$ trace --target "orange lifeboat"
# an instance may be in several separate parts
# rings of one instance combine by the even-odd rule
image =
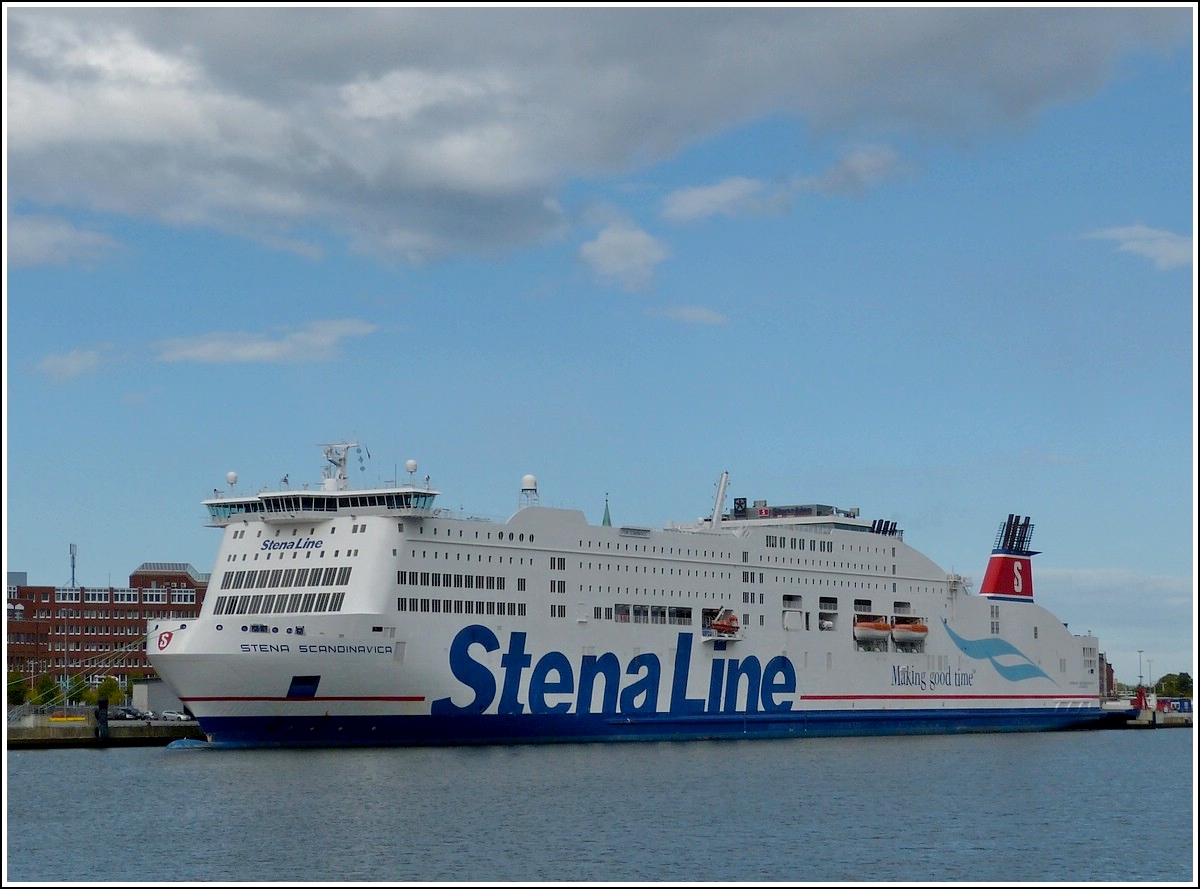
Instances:
[[[881,641],[887,639],[892,629],[891,625],[885,618],[864,615],[856,617],[853,628],[854,638],[859,641]]]
[[[892,627],[892,635],[897,643],[910,643],[923,641],[928,635],[928,626],[923,621],[919,620],[909,623],[898,623]]]
[[[740,630],[740,623],[735,613],[731,609],[725,608],[711,621],[711,627],[714,632],[720,635],[736,635]]]

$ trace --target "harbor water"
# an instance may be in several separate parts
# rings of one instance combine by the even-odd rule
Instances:
[[[609,882],[1070,882],[1195,882],[1194,735],[1192,729],[1033,734],[450,748],[322,750],[220,750],[170,747],[9,751],[6,762],[6,886],[12,882]]]

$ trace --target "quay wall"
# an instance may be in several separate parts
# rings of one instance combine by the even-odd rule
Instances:
[[[95,719],[54,723],[44,720],[26,721],[21,724],[9,724],[6,728],[6,746],[7,750],[89,747],[164,746],[178,739],[206,740],[206,736],[196,722],[109,722],[106,732],[102,732]]]

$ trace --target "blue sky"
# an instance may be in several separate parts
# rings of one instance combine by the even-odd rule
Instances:
[[[579,508],[599,523],[607,497],[614,523],[663,525],[708,514],[722,470],[731,472],[729,497],[832,504],[896,521],[910,542],[944,567],[980,581],[997,528],[1010,512],[1033,518],[1037,599],[1077,631],[1093,630],[1123,682],[1166,672],[1195,672],[1196,516],[1195,7],[853,8],[88,8],[9,5],[5,5],[5,566],[39,585],[71,582],[70,544],[78,545],[77,584],[123,586],[142,561],[182,561],[210,571],[218,542],[199,502],[236,470],[240,491],[319,480],[322,443],[354,438],[370,448],[355,482],[385,484],[415,458],[451,507],[502,520],[517,508],[522,475],[537,475],[542,504]]]

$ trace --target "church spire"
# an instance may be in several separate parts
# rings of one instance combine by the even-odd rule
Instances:
[[[602,523],[603,526],[611,526],[611,521],[608,502],[608,496],[606,492],[606,497],[604,513]]]

